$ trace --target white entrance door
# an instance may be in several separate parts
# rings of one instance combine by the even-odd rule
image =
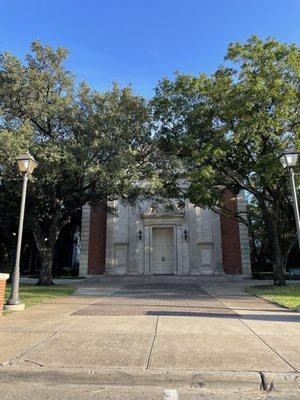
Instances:
[[[175,270],[175,263],[174,240],[174,233],[172,228],[153,228],[152,235],[152,247],[153,251],[152,256],[152,268],[153,274],[174,274]]]

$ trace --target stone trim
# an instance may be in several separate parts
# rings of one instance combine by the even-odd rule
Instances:
[[[215,267],[214,274],[217,275],[224,275],[223,263],[222,258],[222,247],[221,226],[221,219],[220,214],[212,212],[212,230],[214,253],[214,263]]]
[[[241,222],[239,222],[240,245],[241,251],[242,267],[242,271],[243,275],[248,276],[252,276],[249,241],[249,234],[247,226]],[[238,195],[237,200],[237,204],[238,212],[241,213],[242,217],[246,218],[246,207],[245,196],[244,192],[242,192]]]
[[[90,205],[87,204],[82,207],[81,234],[81,241],[80,262],[79,275],[82,276],[86,276],[88,273],[88,268],[89,248],[90,226],[90,221],[91,209]]]

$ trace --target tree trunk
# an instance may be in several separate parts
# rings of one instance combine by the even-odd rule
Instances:
[[[255,241],[255,230],[254,232],[252,225],[250,217],[249,219],[248,226],[248,230],[250,238],[251,244],[250,243],[251,249],[251,253],[250,251],[251,259],[251,264],[254,265],[259,265],[259,256],[257,248]]]
[[[11,265],[9,253],[4,243],[0,243],[0,272],[7,273],[5,272],[11,273]]]
[[[39,252],[39,254],[41,265],[38,282],[37,281],[37,285],[40,285],[49,286],[54,284],[52,280],[52,268],[53,256],[53,252],[50,248],[45,248]]]
[[[286,251],[283,258],[284,260],[284,265],[283,270],[284,268],[284,273],[287,273],[287,265],[289,257],[290,254],[293,248],[297,242],[297,234],[295,234],[294,239],[291,243],[287,250]]]
[[[284,261],[281,250],[279,234],[277,212],[270,212],[269,209],[263,201],[260,201],[260,204],[264,221],[266,225],[266,230],[272,256],[273,266],[273,274],[274,284],[280,286],[285,286],[286,284],[284,270]]]
[[[273,251],[274,257],[273,266],[274,280],[274,284],[280,286],[285,286],[286,284],[284,270],[284,261],[281,253],[281,249],[279,243],[278,237],[274,237],[274,242],[271,246]]]
[[[59,210],[56,210],[52,216],[51,224],[49,228],[49,237],[45,238],[42,232],[39,222],[34,217],[32,220],[32,229],[38,251],[41,264],[41,268],[37,285],[42,285],[49,286],[54,284],[52,278],[53,253],[59,230],[58,228]]]

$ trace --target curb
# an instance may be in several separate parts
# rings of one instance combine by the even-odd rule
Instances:
[[[272,390],[272,388],[276,388],[274,389],[286,387],[293,389],[300,389],[300,373],[276,373],[266,372],[264,373],[263,373],[268,390]]]
[[[186,385],[194,387],[218,388],[233,387],[242,387],[258,389],[271,390],[279,386],[288,386],[290,389],[295,388],[300,389],[300,373],[268,373],[245,371],[246,372],[224,371],[200,371],[148,370],[136,370],[132,369],[120,370],[114,370],[104,369],[98,370],[66,369],[55,370],[31,367],[24,369],[4,366],[0,368],[0,383],[12,383],[16,381],[55,384],[59,382],[66,384],[85,385],[95,385],[142,386],[157,386],[164,387]]]

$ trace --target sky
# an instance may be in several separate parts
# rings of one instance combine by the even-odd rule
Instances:
[[[229,43],[238,41],[245,42],[253,33],[263,38],[272,36],[281,41],[300,44],[300,0],[46,0],[0,0],[0,51],[9,51],[21,58],[28,52],[32,41],[38,39],[44,44],[66,47],[71,52],[65,66],[77,76],[78,81],[85,81],[94,88],[101,91],[109,89],[114,80],[123,85],[132,84],[136,93],[151,98],[158,81],[163,77],[171,77],[177,71],[196,75],[201,72],[211,73],[222,64]]]

